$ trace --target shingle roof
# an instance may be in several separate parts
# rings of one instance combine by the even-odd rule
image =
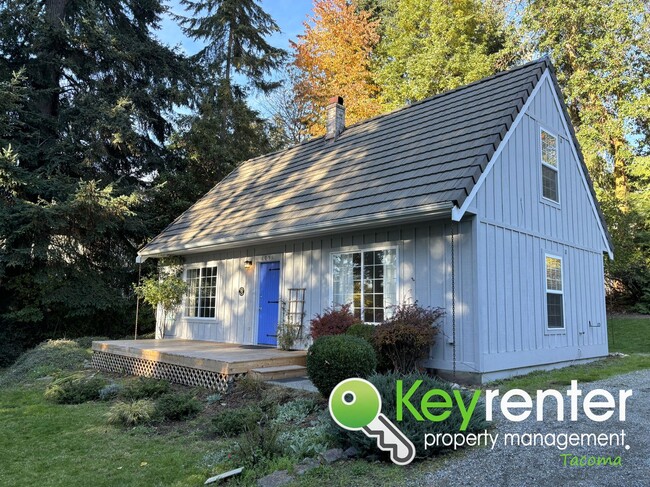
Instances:
[[[545,58],[432,97],[399,110],[350,126],[334,141],[317,138],[289,149],[249,160],[243,163],[177,219],[140,251],[140,255],[147,256],[178,252],[230,243],[234,245],[259,239],[300,234],[311,229],[336,230],[355,222],[389,221],[391,217],[407,217],[437,211],[450,211],[454,204],[460,206],[469,194],[549,63]]]

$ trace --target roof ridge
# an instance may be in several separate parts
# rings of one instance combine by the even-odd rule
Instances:
[[[421,105],[445,96],[491,81],[495,79],[532,66],[536,64],[545,64],[547,68],[551,65],[549,57],[545,55],[535,60],[520,65],[511,67],[506,70],[497,72],[487,77],[459,86],[455,88],[438,93],[379,115],[360,121],[346,127],[345,130],[371,122],[384,117],[390,116],[416,106]]]
[[[517,66],[513,66],[505,70],[493,74],[487,77],[438,93],[417,101],[367,119],[362,120],[345,127],[345,130],[365,124],[397,113],[415,106],[420,105],[441,97],[490,81],[497,78],[531,66],[537,64],[544,64],[548,67],[551,67],[549,56],[544,54],[544,56]],[[298,143],[287,148],[274,151],[242,161],[240,165],[250,161],[254,161],[269,156],[289,151],[319,140],[324,139],[324,134]]]

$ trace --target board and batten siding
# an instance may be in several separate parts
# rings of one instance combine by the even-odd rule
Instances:
[[[478,340],[474,314],[476,294],[474,269],[475,241],[472,236],[472,221],[458,223],[434,221],[377,230],[292,241],[282,243],[185,256],[185,267],[212,265],[217,266],[216,318],[187,318],[179,311],[173,324],[167,327],[166,337],[248,344],[257,344],[258,283],[257,278],[258,263],[262,261],[280,261],[280,300],[287,300],[289,288],[305,288],[305,316],[303,325],[308,331],[310,319],[331,305],[331,256],[332,252],[379,249],[394,246],[398,253],[398,298],[400,302],[418,301],[420,305],[446,308],[447,313],[441,325],[441,331],[432,354],[436,367],[451,368],[453,347],[450,342],[453,335],[451,320],[451,230],[455,230],[456,298],[456,354],[458,370],[475,371]],[[253,269],[244,269],[246,259],[255,262]],[[239,287],[245,288],[244,296],[239,296]]]
[[[478,310],[480,333],[480,366],[483,373],[607,355],[607,348],[603,256],[606,246],[580,167],[571,149],[570,135],[566,131],[554,99],[551,82],[545,80],[479,189],[471,208],[477,219],[477,261],[482,264],[477,267]],[[544,261],[546,253],[562,257],[563,267],[565,331],[560,332],[546,330],[545,270]],[[559,205],[543,200],[541,194],[540,131],[541,127],[558,137],[559,183]]]

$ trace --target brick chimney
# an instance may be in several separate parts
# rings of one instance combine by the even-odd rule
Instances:
[[[327,108],[326,134],[325,137],[326,140],[335,139],[342,133],[345,128],[345,108],[343,104],[343,98],[339,96],[330,98]]]

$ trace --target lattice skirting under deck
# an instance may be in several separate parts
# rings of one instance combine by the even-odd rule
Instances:
[[[91,361],[92,366],[98,369],[125,374],[163,379],[188,386],[198,386],[222,392],[226,391],[233,382],[246,374],[236,374],[230,375],[161,362],[103,352],[94,351]]]

